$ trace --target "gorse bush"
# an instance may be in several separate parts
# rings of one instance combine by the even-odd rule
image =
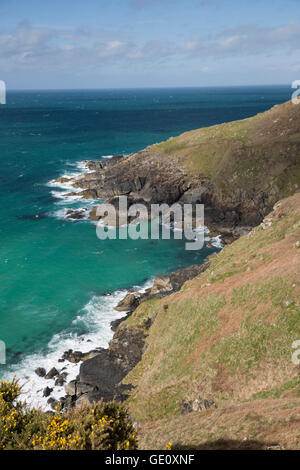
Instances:
[[[126,409],[121,405],[113,402],[109,403],[99,403],[94,406],[84,406],[66,411],[61,411],[58,406],[54,413],[48,413],[28,407],[25,403],[20,401],[21,388],[15,379],[11,382],[0,382],[0,449],[66,450],[130,450],[137,449],[137,433],[132,424]]]

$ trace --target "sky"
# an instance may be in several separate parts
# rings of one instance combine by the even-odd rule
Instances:
[[[300,0],[50,0],[0,0],[0,80],[4,80],[8,89],[58,89],[121,88],[220,86],[272,84],[289,84],[300,78]]]

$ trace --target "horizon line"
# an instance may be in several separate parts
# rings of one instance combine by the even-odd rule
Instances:
[[[6,89],[7,93],[12,92],[26,92],[59,91],[111,91],[134,90],[152,90],[175,89],[193,89],[208,88],[212,89],[219,88],[219,89],[226,88],[266,87],[280,87],[282,86],[291,87],[291,84],[285,83],[281,83],[279,84],[265,84],[231,85],[212,85],[190,86],[168,86],[146,87],[141,86],[139,87],[114,87],[92,88],[94,87],[86,88],[8,88]]]

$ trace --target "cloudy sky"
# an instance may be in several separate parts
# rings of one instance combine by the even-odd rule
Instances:
[[[0,79],[5,80],[9,89],[158,87],[266,84],[284,84],[300,78],[300,0],[50,0],[0,0]]]

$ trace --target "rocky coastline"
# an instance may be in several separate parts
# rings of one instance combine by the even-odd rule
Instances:
[[[43,391],[43,396],[48,398],[47,403],[53,409],[58,406],[65,408],[79,406],[83,403],[92,403],[100,400],[107,401],[124,401],[127,397],[131,386],[125,386],[120,383],[130,370],[134,368],[141,359],[143,354],[147,347],[147,332],[155,320],[156,314],[138,327],[127,326],[125,320],[130,317],[142,302],[155,298],[162,298],[180,290],[185,282],[196,277],[205,271],[209,265],[208,261],[201,265],[193,265],[173,272],[168,275],[160,275],[155,278],[152,288],[141,291],[131,291],[115,306],[115,310],[126,313],[124,317],[111,322],[111,327],[114,334],[107,348],[97,348],[86,353],[70,350],[66,351],[59,360],[59,364],[55,365],[48,371],[40,367],[35,370],[36,375],[45,380],[45,387]],[[79,373],[75,380],[68,381],[65,364],[68,362],[80,364]],[[60,387],[64,385],[65,395],[58,400],[51,396],[56,386]],[[46,384],[51,380],[55,383],[50,386]]]
[[[289,175],[298,171],[297,146],[289,144],[298,133],[297,109],[288,102],[252,118],[189,132],[160,144],[151,146],[137,153],[126,156],[117,155],[106,161],[84,161],[87,172],[75,178],[59,179],[54,183],[66,183],[75,190],[62,195],[66,197],[79,197],[85,200],[106,199],[117,208],[119,196],[127,195],[129,205],[141,202],[148,206],[152,204],[203,204],[205,208],[205,223],[212,237],[220,235],[223,243],[227,244],[248,233],[263,221],[278,200],[295,192],[299,184]],[[119,383],[140,360],[147,346],[147,331],[155,319],[155,315],[141,327],[129,327],[123,320],[129,317],[143,301],[156,297],[163,297],[180,290],[185,281],[195,278],[209,266],[207,262],[201,266],[193,266],[175,272],[168,276],[161,275],[156,278],[152,287],[144,292],[130,292],[115,308],[125,313],[124,319],[114,321],[111,326],[115,333],[107,349],[92,350],[86,358],[79,352],[67,351],[61,361],[70,360],[81,362],[78,378],[65,384],[66,396],[61,399],[62,406],[77,405],[85,401],[109,400],[113,399],[124,400],[128,391]],[[70,219],[79,220],[87,217],[86,211],[83,207],[67,214]],[[95,205],[87,216],[92,221],[99,221]],[[67,378],[57,373],[60,383]]]

